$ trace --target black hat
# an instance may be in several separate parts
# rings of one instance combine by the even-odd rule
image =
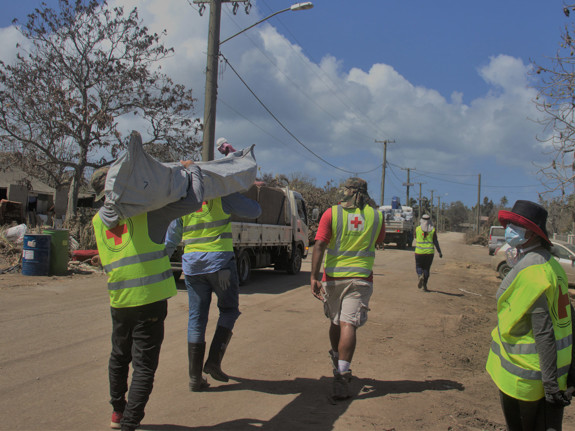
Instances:
[[[506,227],[508,223],[514,224],[530,230],[550,244],[546,227],[547,218],[548,214],[547,210],[540,205],[530,201],[524,200],[518,200],[515,203],[511,211],[500,210],[498,216],[499,221],[503,227]]]

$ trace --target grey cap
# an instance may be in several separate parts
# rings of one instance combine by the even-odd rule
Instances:
[[[106,179],[109,167],[103,167],[96,170],[93,174],[90,181],[91,186],[96,193],[95,201],[100,201],[105,195],[105,187]]]

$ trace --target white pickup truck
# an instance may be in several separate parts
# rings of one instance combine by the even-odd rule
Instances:
[[[384,215],[386,234],[384,244],[395,243],[400,250],[407,247],[411,247],[414,236],[414,232],[413,211],[412,207],[404,206],[395,209],[390,206],[382,206],[378,208]]]
[[[243,193],[247,197],[258,201],[262,209],[261,215],[256,219],[244,219],[232,215],[232,234],[240,284],[246,284],[250,277],[252,269],[270,267],[285,271],[289,274],[296,274],[300,272],[303,258],[307,257],[309,247],[307,211],[305,202],[301,194],[286,187],[280,188],[254,185],[248,191]],[[172,256],[172,269],[177,280],[181,274],[181,259],[182,247],[181,244]]]

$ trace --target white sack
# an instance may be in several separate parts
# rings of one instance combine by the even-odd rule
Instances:
[[[19,224],[21,225],[14,226],[7,229],[4,234],[6,239],[17,244],[23,243],[23,239],[27,231],[27,224]]]

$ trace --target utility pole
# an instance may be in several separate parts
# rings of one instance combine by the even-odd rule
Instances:
[[[436,198],[438,199],[437,212],[437,217],[436,215],[437,220],[436,225],[437,223],[438,232],[440,228],[440,211],[441,205],[440,200],[441,202],[441,197],[439,196]]]
[[[419,212],[418,217],[421,218],[422,214],[422,184],[425,184],[422,182],[417,182],[414,184],[419,184],[419,200],[418,198],[419,204]]]
[[[430,190],[431,194],[430,205],[430,216],[432,219],[433,213],[433,195],[435,190]]]
[[[477,223],[476,234],[479,235],[480,231],[480,225],[481,205],[480,207],[481,201],[480,202],[481,196],[481,174],[479,174],[478,177],[478,187],[477,208]]]
[[[210,3],[210,11],[208,37],[208,45],[206,71],[203,135],[202,160],[207,161],[214,159],[215,128],[216,122],[217,84],[220,38],[220,27],[222,3],[247,3],[249,6],[249,0],[194,0],[194,4],[200,4],[200,15],[202,14],[206,3]],[[234,5],[234,15],[237,9]],[[246,14],[250,9],[246,7]]]
[[[375,139],[375,143],[382,143],[384,144],[383,155],[382,174],[381,191],[381,205],[384,205],[384,196],[385,182],[386,164],[386,160],[387,144],[390,143],[395,143],[395,140],[389,140],[386,139],[381,141]]]
[[[409,198],[410,200],[409,190],[410,186],[414,186],[414,183],[410,183],[410,171],[413,170],[417,170],[414,168],[401,168],[402,170],[406,170],[407,172],[407,182],[402,184],[407,187],[406,190],[406,205],[409,205]]]

